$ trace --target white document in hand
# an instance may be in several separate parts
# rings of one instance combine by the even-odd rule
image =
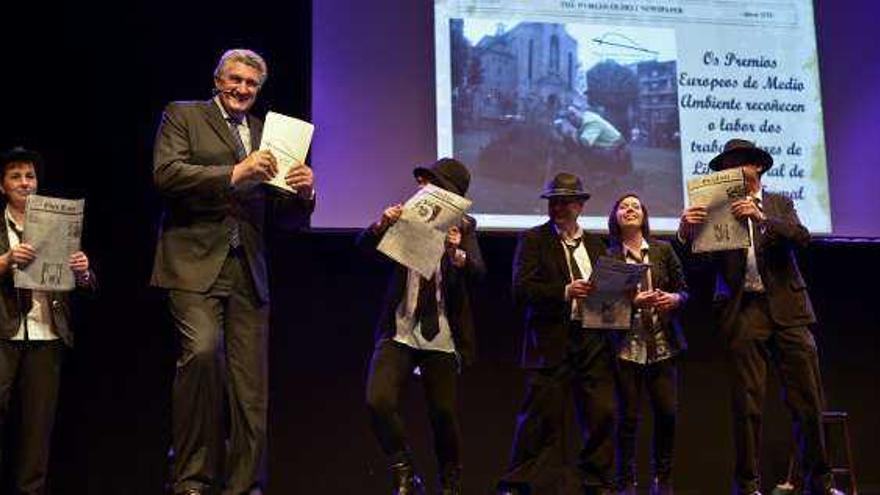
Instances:
[[[293,168],[303,164],[308,153],[315,125],[298,119],[274,112],[268,112],[264,124],[260,147],[259,150],[270,150],[277,161],[278,173],[267,183],[290,192],[296,192],[284,182],[286,174]]]

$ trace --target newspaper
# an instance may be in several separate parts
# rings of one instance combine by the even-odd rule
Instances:
[[[436,270],[444,251],[444,244],[448,229],[461,223],[463,215],[472,204],[470,200],[441,188],[429,184],[422,188],[404,204],[401,216],[385,233],[377,248],[381,252],[405,266],[416,271],[426,278],[430,278]]]
[[[259,150],[270,150],[278,163],[278,173],[266,183],[290,192],[295,192],[285,181],[285,176],[292,168],[303,165],[307,156],[314,130],[314,125],[298,119],[274,112],[268,112],[265,119]]]
[[[733,215],[730,207],[731,203],[746,196],[746,188],[742,169],[736,168],[714,173],[688,180],[687,184],[689,204],[693,206],[706,206],[708,213],[706,222],[699,226],[692,244],[693,252],[706,252],[748,248],[751,244],[747,221],[739,221]]]
[[[68,200],[31,194],[27,199],[25,215],[25,224],[22,242],[32,245],[37,253],[36,260],[14,272],[14,285],[19,288],[47,291],[70,291],[76,286],[73,274],[69,267],[69,259],[72,254],[80,250],[84,205],[84,200]]]
[[[599,258],[591,274],[590,279],[596,286],[596,291],[580,303],[582,327],[596,329],[629,329],[631,325],[632,309],[632,292],[641,281],[648,267],[646,264],[629,264],[621,260],[604,256]]]

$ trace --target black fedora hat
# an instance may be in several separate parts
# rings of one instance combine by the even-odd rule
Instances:
[[[762,174],[772,167],[773,163],[773,158],[768,152],[756,146],[753,142],[743,139],[736,138],[728,140],[725,144],[722,152],[710,161],[709,166],[713,171],[718,171],[730,168],[741,166],[745,164],[755,164],[761,167],[760,173]]]
[[[576,175],[566,172],[560,172],[552,179],[546,183],[544,190],[539,197],[549,199],[559,197],[575,198],[583,200],[589,199],[591,195],[585,191],[581,179]]]
[[[28,162],[33,164],[35,168],[40,169],[43,162],[42,156],[38,152],[19,146],[17,146],[5,152],[0,155],[0,169],[4,169],[7,164],[14,162]]]
[[[467,168],[460,162],[451,158],[441,158],[432,164],[427,166],[418,166],[412,171],[415,177],[423,177],[429,180],[433,184],[461,196],[465,196],[469,188],[470,178],[470,174]]]

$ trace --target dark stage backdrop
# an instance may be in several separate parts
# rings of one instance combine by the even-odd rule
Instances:
[[[4,99],[0,149],[22,144],[44,151],[49,164],[42,192],[87,199],[85,245],[101,279],[101,291],[79,305],[77,347],[66,363],[52,462],[52,494],[162,494],[169,437],[169,395],[174,363],[174,338],[164,318],[160,295],[146,287],[152,259],[159,202],[152,188],[150,155],[153,137],[162,106],[169,100],[208,98],[214,62],[224,49],[237,46],[253,47],[267,56],[271,73],[260,107],[308,117],[312,23],[310,2],[178,2],[160,1],[102,5],[72,2],[56,11],[39,4],[4,6],[5,70],[0,85]],[[386,270],[352,255],[352,232],[307,234],[274,239],[272,255],[274,300],[271,361],[270,490],[273,494],[384,493],[387,480],[384,462],[369,433],[362,403],[364,374]],[[855,451],[864,486],[880,486],[876,383],[880,370],[876,357],[878,321],[872,289],[880,251],[875,245],[815,243],[803,258],[822,323],[818,329],[830,405],[851,412]],[[505,464],[523,377],[516,364],[520,346],[520,321],[507,299],[514,237],[497,234],[481,238],[491,272],[485,285],[476,292],[482,361],[464,373],[462,393],[467,491],[482,494]],[[722,494],[729,477],[731,459],[724,381],[710,327],[695,313],[689,331],[693,349],[685,359],[678,480],[691,493]],[[876,134],[877,99],[868,105],[872,61],[850,61],[849,52],[867,53],[860,47],[872,31],[868,16],[835,11],[820,5],[820,20],[829,19],[839,57],[823,56],[823,63],[849,72],[828,81],[824,89],[839,94],[838,106],[826,112],[837,130],[828,129],[834,178],[834,160],[852,163],[852,218],[864,218],[860,210],[876,204],[853,174],[877,160],[869,150]],[[789,445],[786,418],[778,401],[771,400],[766,449],[768,481],[781,477]],[[432,473],[427,426],[418,388],[411,388],[404,406],[422,467]],[[318,177],[332,173],[334,164],[315,164]],[[860,265],[852,277],[837,267],[845,263]],[[356,43],[340,33],[340,43]]]

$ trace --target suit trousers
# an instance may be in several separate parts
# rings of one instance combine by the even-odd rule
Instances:
[[[180,342],[180,353],[177,363],[172,395],[172,438],[174,451],[173,486],[175,493],[190,489],[234,495],[245,493],[262,483],[266,445],[268,389],[267,347],[269,305],[258,301],[244,254],[237,250],[230,252],[217,279],[206,293],[169,290],[168,299],[171,314]]]
[[[370,416],[372,428],[384,452],[388,456],[390,463],[411,462],[411,454],[399,408],[400,396],[404,386],[416,367],[420,368],[420,375],[426,398],[434,439],[435,454],[441,472],[458,468],[460,463],[461,436],[458,415],[456,409],[458,364],[455,354],[446,352],[419,350],[391,340],[383,340],[377,344],[372,356],[366,388],[366,401]]]
[[[617,363],[618,367],[619,412],[618,427],[617,474],[618,485],[622,488],[636,483],[636,446],[642,400],[647,391],[653,416],[652,467],[651,473],[653,477],[664,483],[671,482],[678,396],[678,372],[675,357],[650,364],[641,364],[619,359]]]
[[[602,331],[582,329],[579,322],[573,322],[569,329],[569,349],[563,361],[551,367],[532,370],[528,380],[526,395],[519,412],[508,472],[501,478],[500,485],[527,486],[535,493],[543,493],[539,487],[554,485],[559,477],[557,467],[566,463],[566,450],[564,442],[567,441],[565,409],[573,398],[583,441],[578,464],[581,481],[585,486],[611,488],[613,483],[614,440],[615,422],[614,407],[615,379],[612,346],[608,335]]]
[[[12,493],[16,495],[37,495],[46,493],[47,475],[51,439],[56,410],[60,379],[60,371],[65,345],[62,340],[40,341],[15,341],[0,339],[0,445],[7,444],[12,447],[11,453],[3,452],[0,446],[0,472],[10,473],[12,480]],[[18,398],[17,405],[20,409],[20,424],[13,437],[4,442],[14,389]],[[10,486],[9,480],[1,480],[0,491]]]
[[[759,468],[759,456],[762,434],[762,415],[766,390],[767,368],[768,362],[776,369],[782,385],[784,401],[792,416],[795,441],[801,466],[804,470],[805,486],[821,486],[828,477],[829,467],[825,450],[821,418],[823,399],[816,344],[808,328],[803,326],[784,327],[773,322],[766,295],[746,293],[739,315],[738,333],[734,336],[727,351],[727,362],[731,383],[734,440],[736,452],[735,479],[735,490],[741,493],[750,493],[760,489]]]

